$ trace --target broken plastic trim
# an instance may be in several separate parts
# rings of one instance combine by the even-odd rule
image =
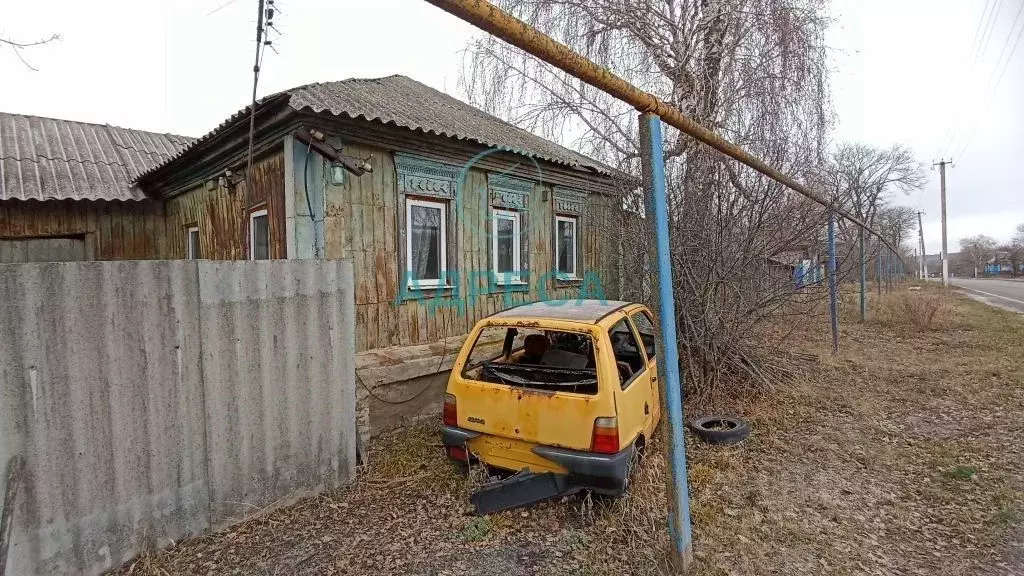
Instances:
[[[581,488],[571,485],[566,475],[547,472],[538,474],[523,468],[523,470],[503,480],[486,485],[470,496],[477,515],[485,515],[530,505],[552,498],[577,492]]]

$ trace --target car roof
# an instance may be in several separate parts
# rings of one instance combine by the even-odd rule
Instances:
[[[595,324],[610,314],[633,304],[627,301],[607,300],[568,299],[564,300],[552,300],[536,302],[522,305],[499,312],[488,318],[492,319],[544,318]]]

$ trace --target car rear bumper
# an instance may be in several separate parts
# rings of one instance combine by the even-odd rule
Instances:
[[[569,486],[578,489],[590,489],[602,494],[619,495],[625,491],[628,484],[628,479],[635,450],[633,444],[615,454],[601,454],[542,445],[538,445],[530,449],[533,453],[565,470]],[[472,431],[452,426],[444,426],[442,430],[442,441],[445,446],[465,446],[472,440],[481,436],[479,432]],[[485,454],[480,457],[484,462],[492,465]],[[508,466],[496,466],[503,469]],[[520,470],[510,470],[516,473]]]

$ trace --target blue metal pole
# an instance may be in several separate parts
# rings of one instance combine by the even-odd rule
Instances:
[[[893,255],[891,251],[887,249],[887,259],[886,280],[887,290],[891,293],[893,286],[894,267],[893,264]]]
[[[866,322],[866,274],[865,245],[864,229],[860,227],[858,236],[859,242],[860,268],[860,284],[859,288],[860,296],[860,323]]]
[[[832,344],[833,354],[837,354],[839,345],[838,320],[837,276],[836,255],[836,230],[835,215],[830,212],[828,222],[828,263],[829,297],[829,306],[832,336]]]
[[[654,213],[658,270],[657,282],[661,354],[657,354],[659,375],[664,377],[664,394],[669,422],[671,479],[670,494],[670,536],[672,540],[674,560],[683,571],[688,569],[692,559],[692,540],[685,447],[682,397],[684,378],[680,371],[676,326],[676,318],[670,253],[668,211],[663,152],[661,119],[654,114],[640,114],[640,135],[643,148],[642,159],[645,183]]]
[[[876,283],[878,295],[880,298],[882,294],[882,252],[881,245],[879,242],[878,249],[876,255]]]

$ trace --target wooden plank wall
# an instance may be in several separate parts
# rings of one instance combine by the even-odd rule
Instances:
[[[184,258],[186,254],[186,229],[198,224],[203,258],[231,260],[246,259],[248,255],[248,217],[252,210],[266,205],[270,221],[271,257],[275,259],[287,258],[285,221],[284,168],[283,149],[276,149],[273,153],[258,159],[253,166],[254,186],[249,194],[244,180],[231,189],[219,185],[209,190],[204,183],[167,201],[168,234],[170,250],[173,258]],[[246,210],[242,209],[243,195],[248,206]]]
[[[163,205],[157,201],[102,201],[68,200],[32,201],[6,200],[0,202],[0,238],[15,238],[81,236],[85,238],[88,255],[97,260],[153,259],[169,257]]]
[[[450,215],[448,237],[457,243],[458,290],[439,299],[403,300],[400,293],[400,248],[399,211],[405,208],[400,204],[393,153],[375,147],[347,145],[344,153],[361,158],[369,158],[374,171],[359,177],[348,175],[344,185],[328,187],[326,196],[325,235],[325,257],[330,258],[352,258],[354,262],[357,336],[357,351],[399,346],[427,344],[467,333],[479,319],[509,307],[537,300],[578,297],[579,286],[557,286],[550,273],[554,266],[553,243],[554,214],[553,192],[550,186],[538,184],[530,195],[527,229],[522,231],[529,236],[529,290],[510,292],[489,290],[484,275],[469,272],[490,270],[489,207],[486,172],[475,169],[470,170],[463,208],[456,223]],[[582,272],[598,274],[606,295],[613,299],[618,279],[608,276],[619,268],[609,263],[618,250],[604,244],[599,225],[605,213],[618,199],[592,193],[583,216],[580,244]]]

